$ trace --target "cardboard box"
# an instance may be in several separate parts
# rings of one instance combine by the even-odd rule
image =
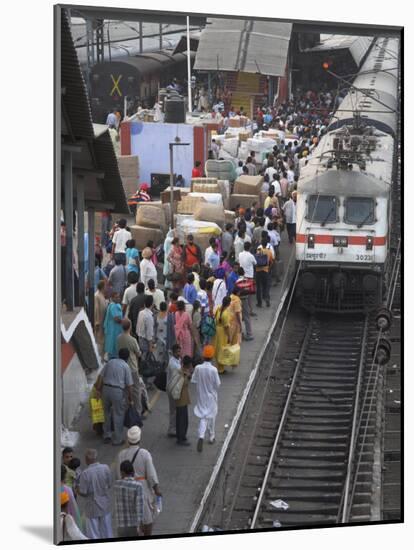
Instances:
[[[121,177],[132,177],[139,178],[139,160],[138,156],[134,155],[122,155],[118,157],[118,164],[119,170]]]
[[[151,240],[154,242],[154,246],[157,246],[163,242],[164,238],[164,233],[160,229],[144,227],[142,226],[134,225],[130,227],[132,237],[135,241],[138,249],[141,250],[146,247],[148,241]]]
[[[263,176],[250,176],[244,175],[238,177],[234,185],[234,193],[239,194],[255,195],[259,195],[261,191],[262,185],[264,180]]]
[[[162,203],[170,203],[171,201],[171,197],[170,188],[168,187],[163,191],[161,192],[160,197]],[[173,188],[173,201],[177,202],[181,200],[181,193],[180,188]]]
[[[235,209],[237,205],[239,205],[244,208],[250,208],[254,202],[260,202],[260,198],[258,195],[238,194],[232,194],[230,197],[230,209]]]

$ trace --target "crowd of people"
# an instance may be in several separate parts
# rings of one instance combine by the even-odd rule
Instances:
[[[257,316],[256,308],[271,307],[270,287],[280,282],[283,262],[279,249],[282,235],[285,230],[292,245],[296,237],[296,188],[300,170],[323,134],[333,99],[332,94],[316,94],[309,92],[276,109],[262,109],[255,121],[264,128],[272,126],[295,133],[295,139],[283,140],[259,163],[253,150],[245,161],[239,160],[238,174],[262,175],[265,198],[262,205],[255,202],[248,208],[236,207],[234,223],[227,223],[220,237],[211,237],[205,251],[200,248],[194,235],[188,234],[184,238],[171,229],[164,242],[157,247],[150,241],[139,251],[124,218],[110,227],[110,217],[105,218],[106,229],[96,250],[94,333],[104,365],[95,383],[91,397],[102,405],[101,418],[93,419],[93,426],[103,443],[124,447],[119,453],[115,471],[98,462],[98,450],[88,448],[84,458],[86,467],[82,468],[72,449],[64,449],[62,456],[61,521],[62,535],[65,540],[111,538],[115,523],[118,536],[151,535],[154,521],[162,508],[162,496],[155,467],[150,452],[140,446],[142,424],[150,407],[148,393],[154,386],[166,392],[169,406],[169,419],[164,431],[180,446],[190,446],[187,436],[189,419],[190,383],[195,385],[196,398],[192,412],[198,420],[197,451],[202,453],[205,439],[212,445],[215,441],[215,420],[218,412],[221,377],[237,369],[240,361],[240,344],[253,340],[252,318]],[[125,441],[125,411],[129,407],[137,414],[136,424],[127,427]],[[196,162],[192,177],[203,176],[202,163]],[[78,499],[84,499],[83,515],[79,514]],[[111,517],[111,498],[115,499],[115,518]],[[212,154],[221,154],[212,142]]]

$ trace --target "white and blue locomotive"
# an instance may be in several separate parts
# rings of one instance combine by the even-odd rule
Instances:
[[[366,311],[382,304],[386,282],[389,258],[389,240],[393,177],[398,109],[398,64],[399,48],[398,39],[383,38],[375,40],[358,76],[336,112],[333,120],[300,174],[297,197],[297,222],[296,259],[299,264],[298,294],[304,308],[314,311]]]

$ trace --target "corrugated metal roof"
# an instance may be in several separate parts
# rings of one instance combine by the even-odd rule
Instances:
[[[105,125],[94,124],[93,126],[95,137],[93,144],[95,155],[100,169],[104,170],[104,178],[102,181],[104,196],[104,200],[110,202],[115,202],[114,212],[128,214],[130,213],[125,194],[112,141],[108,129]]]
[[[74,136],[78,141],[85,140],[93,149],[98,170],[102,170],[105,175],[102,181],[103,193],[103,201],[115,203],[115,211],[119,213],[129,213],[129,209],[124,192],[112,141],[107,126],[93,125],[89,100],[73,41],[66,12],[62,8],[61,13],[61,29],[62,33],[61,42],[62,57],[61,62],[61,78],[63,91],[62,100],[65,123],[61,127],[66,128],[67,134]]]
[[[349,49],[350,53],[358,67],[362,59],[367,52],[373,40],[373,37],[369,37],[363,36],[363,37],[343,35],[321,35],[321,44],[305,50],[305,52],[320,52],[338,50]]]
[[[276,76],[281,76],[285,74],[286,60],[292,27],[291,23],[266,22],[262,21],[219,19],[212,18],[207,20],[207,27],[202,31],[199,46],[197,51],[194,69],[199,70],[206,70],[241,71]]]
[[[92,116],[87,94],[86,87],[80,67],[73,41],[66,12],[62,8],[61,13],[61,71],[62,103],[67,131],[76,138],[80,138],[93,139],[94,136],[92,124]]]

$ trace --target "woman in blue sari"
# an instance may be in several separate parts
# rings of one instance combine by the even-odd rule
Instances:
[[[111,295],[111,300],[107,308],[104,323],[105,342],[104,347],[105,354],[107,352],[110,359],[118,356],[117,349],[117,336],[122,333],[122,328],[121,324],[122,320],[122,315],[121,298],[119,293],[115,292]]]

